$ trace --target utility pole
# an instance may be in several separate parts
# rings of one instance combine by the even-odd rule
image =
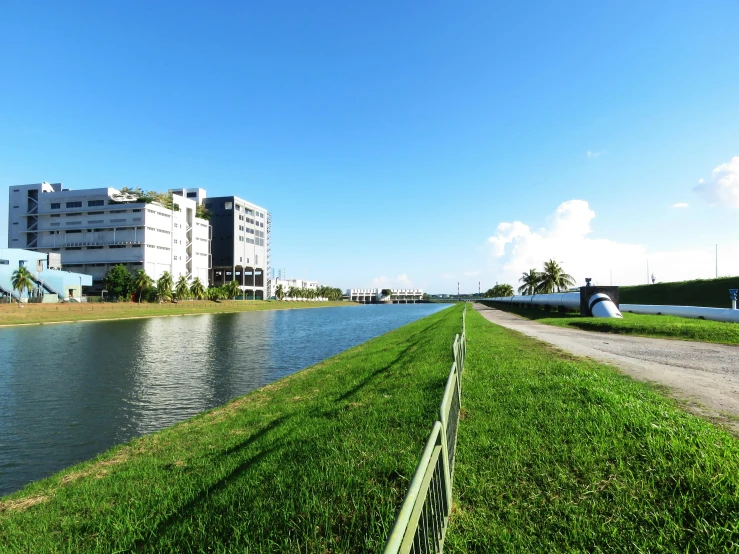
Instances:
[[[478,296],[482,295],[481,294],[481,282],[478,282]]]
[[[716,245],[715,256],[716,264],[715,275],[717,279],[718,277],[718,264],[717,243]]]
[[[458,301],[462,300],[461,299],[460,293],[460,289],[459,282],[458,283]]]

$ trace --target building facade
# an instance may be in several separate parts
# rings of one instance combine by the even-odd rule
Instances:
[[[273,281],[272,286],[273,295],[281,284],[285,293],[291,288],[304,289],[317,290],[319,285],[318,282],[298,279],[284,279],[279,277]]]
[[[43,183],[9,187],[8,247],[42,252],[60,253],[62,268],[93,276],[98,285],[109,269],[121,263],[132,273],[138,269],[143,269],[155,280],[167,270],[176,281],[181,275],[190,280],[198,278],[206,285],[209,278],[211,230],[208,220],[196,217],[197,200],[174,194],[171,209],[155,203],[146,203],[131,195],[126,195],[113,188],[74,190],[63,188],[62,183]]]
[[[415,303],[423,300],[423,289],[385,289],[371,288],[369,289],[347,289],[346,296],[349,300],[360,303]],[[383,290],[385,291],[389,290],[390,294],[383,294]]]
[[[88,287],[92,285],[92,278],[88,275],[59,270],[58,256],[53,253],[44,253],[20,249],[0,249],[0,296],[13,301],[27,301],[30,297],[45,303],[71,298],[82,299],[82,287]],[[12,282],[12,274],[20,267],[24,267],[29,271],[34,283],[33,290],[30,294],[26,291],[20,292],[13,289]]]
[[[202,203],[210,213],[210,221],[214,238],[211,243],[212,265],[210,272],[210,283],[219,286],[235,280],[239,283],[246,296],[259,299],[269,299],[274,292],[270,278],[270,250],[271,216],[265,209],[235,196],[205,198]]]

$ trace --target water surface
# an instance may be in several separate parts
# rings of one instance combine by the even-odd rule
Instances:
[[[0,496],[76,463],[91,458],[112,446],[184,420],[400,326],[448,307],[442,304],[384,305],[251,312],[5,328],[0,330]]]

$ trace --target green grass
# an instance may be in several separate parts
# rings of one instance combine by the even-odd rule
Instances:
[[[0,552],[315,552],[381,552],[436,416],[451,362],[451,343],[461,328],[461,306],[456,306],[394,331],[184,423],[133,441],[0,500]]]
[[[623,319],[614,319],[583,317],[578,314],[549,312],[536,308],[526,308],[482,302],[486,305],[507,311],[545,324],[591,331],[638,336],[727,344],[739,344],[739,324],[677,317],[623,313]]]
[[[626,304],[684,305],[726,308],[730,307],[729,288],[739,288],[739,277],[724,277],[726,278],[661,283],[650,285],[619,287],[620,302]]]
[[[287,302],[252,300],[241,300],[216,302],[206,300],[202,301],[184,301],[177,303],[164,303],[160,304],[127,302],[113,303],[75,303],[27,304],[20,307],[16,304],[0,304],[0,326],[26,324],[56,323],[84,321],[199,314],[210,313],[227,313],[283,309],[314,308],[336,306],[358,306],[353,303],[340,301],[334,302]]]
[[[474,311],[467,310],[468,351],[463,379],[463,417],[460,428],[455,475],[455,506],[444,552],[626,552],[739,552],[739,443],[730,435],[707,422],[686,413],[647,386],[622,376],[607,366],[565,355],[512,331],[491,324]]]

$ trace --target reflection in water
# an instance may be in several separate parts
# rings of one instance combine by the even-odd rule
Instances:
[[[320,361],[399,326],[443,309],[445,305],[414,305],[371,306],[203,315],[0,329],[0,495],[15,491],[30,481],[44,477],[74,463],[88,459],[114,445],[173,424]]]

